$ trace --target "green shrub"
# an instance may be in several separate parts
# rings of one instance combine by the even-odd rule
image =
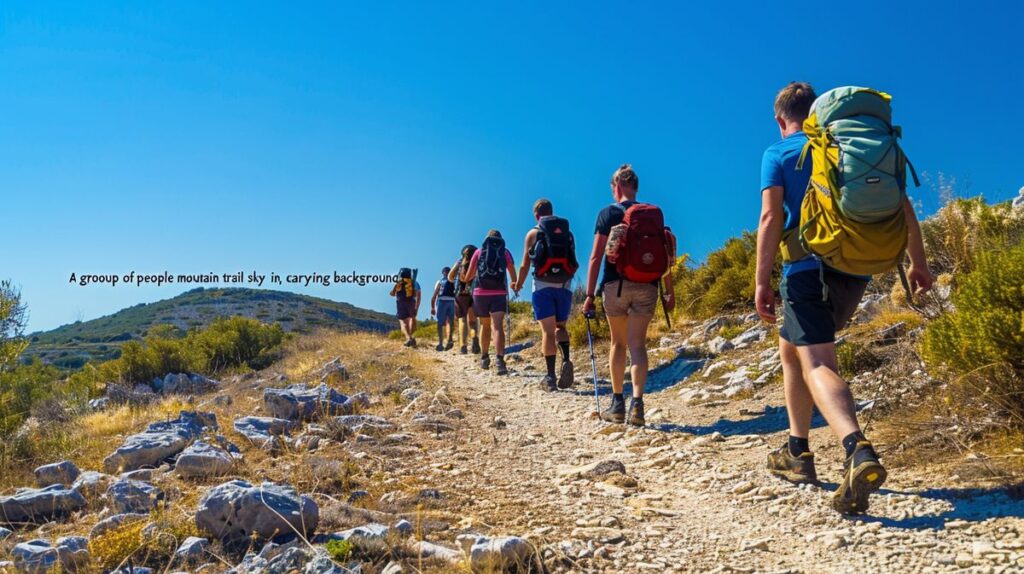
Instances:
[[[954,311],[931,322],[925,331],[922,354],[930,369],[950,374],[977,392],[969,393],[995,402],[1024,421],[1024,243],[1004,251],[990,251],[972,255],[974,270],[961,277],[952,296]]]
[[[922,222],[922,234],[926,242],[930,265],[935,272],[965,273],[973,269],[977,255],[986,251],[1002,249],[1018,244],[1024,237],[1024,212],[1013,209],[1009,201],[993,205],[987,204],[982,196],[968,199],[950,199],[943,208],[933,216]]]
[[[334,561],[341,563],[345,563],[351,556],[353,549],[353,543],[347,540],[330,540],[325,545],[325,549]]]
[[[582,312],[582,302],[578,306],[579,311],[571,314],[566,326],[570,339],[570,344],[574,347],[586,347],[588,344],[587,321]],[[596,318],[591,320],[590,325],[595,342],[598,340],[607,340],[611,337],[607,319],[604,314],[602,298],[598,298],[596,302]]]
[[[222,318],[215,319],[206,329],[190,331],[181,338],[173,328],[153,327],[142,342],[129,341],[122,346],[119,358],[94,365],[88,365],[82,370],[71,375],[68,379],[96,387],[110,381],[117,381],[130,384],[145,383],[169,373],[193,372],[211,374],[234,368],[262,369],[278,358],[285,334],[280,325],[262,323],[256,320],[243,317]]]
[[[5,437],[16,431],[30,414],[32,407],[56,396],[62,389],[58,383],[60,372],[54,367],[42,364],[37,359],[26,365],[20,365],[0,374],[0,436]]]
[[[709,254],[706,261],[692,269],[686,257],[681,258],[673,268],[673,277],[677,303],[677,313],[696,318],[703,318],[732,309],[752,307],[755,287],[756,255],[756,234],[744,231],[741,236],[728,239],[723,247]]]

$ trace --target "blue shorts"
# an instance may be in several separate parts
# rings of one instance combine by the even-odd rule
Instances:
[[[444,324],[446,321],[454,323],[455,315],[455,301],[453,300],[439,299],[436,303],[436,314],[438,323]]]
[[[532,303],[535,320],[540,320],[554,316],[557,322],[564,322],[568,320],[569,315],[572,305],[572,299],[573,295],[571,290],[564,288],[548,287],[537,290],[532,293]]]

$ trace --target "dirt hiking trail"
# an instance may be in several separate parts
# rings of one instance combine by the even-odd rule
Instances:
[[[543,369],[510,352],[508,377],[481,370],[476,356],[416,351],[435,358],[446,394],[465,417],[454,433],[439,434],[424,456],[395,463],[419,466],[408,469],[445,488],[464,518],[463,527],[499,534],[523,535],[539,547],[550,571],[653,572],[1024,572],[1024,500],[1015,500],[1002,491],[958,486],[947,477],[925,476],[891,466],[889,482],[872,499],[869,514],[857,518],[841,517],[828,504],[841,470],[841,450],[821,420],[816,420],[811,439],[822,487],[796,487],[766,474],[765,459],[768,451],[786,439],[786,416],[780,385],[756,397],[695,406],[685,404],[671,387],[646,395],[648,428],[636,429],[602,423],[593,417],[594,400],[589,357],[577,348],[575,356],[577,387],[549,394],[539,387]]]

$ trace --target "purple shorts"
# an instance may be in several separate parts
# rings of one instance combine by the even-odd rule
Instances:
[[[508,309],[508,304],[507,295],[473,295],[473,307],[474,311],[478,317],[486,317],[493,313],[505,313]]]

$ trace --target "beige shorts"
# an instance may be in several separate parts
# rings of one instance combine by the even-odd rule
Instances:
[[[657,285],[626,281],[622,281],[621,296],[619,294],[619,281],[612,281],[603,286],[603,304],[606,315],[610,317],[617,317],[630,315],[651,316],[655,314],[658,301],[658,294],[659,290]]]

